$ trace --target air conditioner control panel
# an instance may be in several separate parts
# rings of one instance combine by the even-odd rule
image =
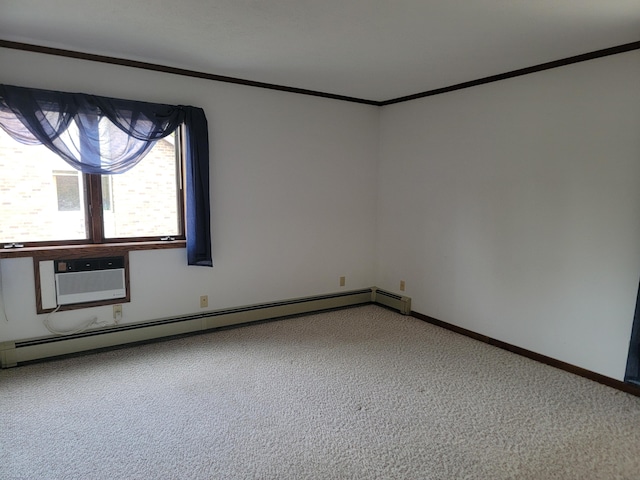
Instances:
[[[54,263],[55,273],[66,273],[86,271],[106,270],[113,269],[121,269],[125,267],[125,258],[122,256],[118,256],[114,257],[87,258],[64,260],[55,260]]]

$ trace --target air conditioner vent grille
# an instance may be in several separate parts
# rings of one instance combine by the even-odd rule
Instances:
[[[105,290],[124,289],[123,277],[121,268],[114,270],[109,270],[82,272],[58,275],[59,285],[59,294],[64,295],[103,291]]]
[[[99,270],[55,274],[57,303],[63,305],[119,298],[126,298],[126,293],[125,276],[124,269],[111,269],[107,270]]]

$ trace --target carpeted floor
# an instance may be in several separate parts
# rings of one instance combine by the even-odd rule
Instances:
[[[365,306],[241,328],[0,371],[0,478],[5,479],[567,479],[640,479],[640,399],[573,375],[376,306]]]

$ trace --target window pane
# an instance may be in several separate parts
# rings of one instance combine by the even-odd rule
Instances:
[[[73,179],[75,186],[71,187],[71,180],[64,179],[59,190],[56,171],[70,171],[70,166],[47,148],[41,145],[33,146],[23,145],[15,141],[0,128],[0,243],[87,239],[84,201],[79,201],[85,198],[82,176],[68,177]],[[60,191],[63,197],[62,203],[63,209],[59,209],[60,204]],[[69,210],[71,200],[77,208]]]
[[[103,208],[104,211],[109,211],[112,209],[111,204],[111,176],[102,176],[101,179],[102,196]]]
[[[172,135],[157,142],[152,149],[137,166],[123,174],[109,176],[108,194],[105,193],[105,184],[103,180],[103,199],[108,195],[109,201],[103,203],[105,238],[117,238],[180,235],[178,204],[179,194],[176,158],[175,136]]]
[[[69,173],[66,172],[58,174],[54,172],[56,186],[58,205],[58,211],[81,211],[80,188],[78,174],[73,172]]]

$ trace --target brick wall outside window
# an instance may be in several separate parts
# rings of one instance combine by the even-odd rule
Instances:
[[[85,238],[83,211],[59,211],[54,176],[54,171],[69,171],[74,169],[44,146],[28,146],[17,143],[0,129],[0,243],[55,240]],[[160,140],[142,161],[127,174],[112,176],[112,212],[105,212],[105,228],[107,233],[118,237],[141,236],[158,236],[177,233],[174,226],[177,209],[176,196],[167,195],[166,191],[175,191],[175,161],[174,146],[170,141]],[[173,225],[173,231],[166,231]]]

